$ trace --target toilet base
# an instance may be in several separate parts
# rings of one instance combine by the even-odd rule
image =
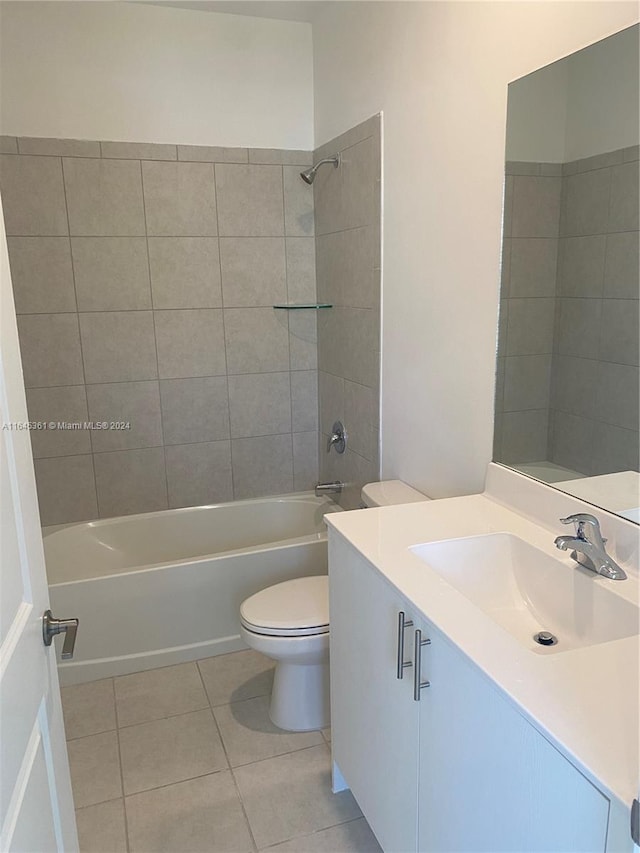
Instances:
[[[291,731],[305,731],[316,730],[328,727],[330,723],[329,663],[305,664],[298,665],[290,662],[279,661],[275,669],[269,714],[272,721],[277,727]]]

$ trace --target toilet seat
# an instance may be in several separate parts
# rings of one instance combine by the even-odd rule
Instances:
[[[257,634],[285,637],[310,636],[329,633],[329,600],[328,577],[324,575],[298,578],[274,585],[255,594],[244,601],[240,609],[241,623],[245,629]]]

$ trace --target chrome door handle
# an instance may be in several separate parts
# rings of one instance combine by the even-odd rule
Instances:
[[[43,615],[43,641],[46,646],[51,646],[54,636],[61,633],[65,633],[65,637],[62,652],[62,659],[73,659],[74,649],[79,622],[78,618],[58,620],[53,618],[51,610],[46,610]]]
[[[404,661],[404,634],[405,628],[412,626],[414,621],[410,620],[405,620],[405,615],[404,611],[399,611],[398,616],[397,660],[397,679],[403,679],[404,669],[412,666],[411,661]]]
[[[414,637],[414,659],[415,663],[414,678],[414,701],[421,701],[421,689],[431,686],[429,681],[421,681],[421,659],[422,647],[431,643],[430,638],[422,639],[422,630],[416,629]]]

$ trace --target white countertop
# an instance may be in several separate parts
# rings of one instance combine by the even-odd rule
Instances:
[[[326,519],[332,536],[336,532],[359,550],[417,609],[475,663],[521,711],[567,758],[605,794],[629,809],[638,792],[640,778],[639,707],[640,656],[638,636],[548,655],[529,651],[408,549],[412,546],[439,540],[499,532],[511,532],[565,564],[568,572],[576,571],[574,560],[554,548],[554,536],[567,532],[556,519],[571,512],[586,511],[599,517],[604,535],[609,537],[608,551],[628,571],[626,581],[611,581],[594,574],[593,583],[607,585],[613,592],[637,604],[640,599],[638,572],[638,527],[507,469],[489,465],[488,490],[481,495],[334,514]],[[530,507],[537,504],[542,508],[535,518]]]

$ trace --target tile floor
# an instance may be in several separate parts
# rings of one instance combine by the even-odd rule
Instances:
[[[381,850],[350,792],[330,793],[330,732],[286,733],[271,724],[267,711],[273,674],[272,661],[253,651],[242,651],[195,662],[63,688],[62,694],[81,853],[202,853],[251,853],[267,849],[289,853],[376,853]]]

